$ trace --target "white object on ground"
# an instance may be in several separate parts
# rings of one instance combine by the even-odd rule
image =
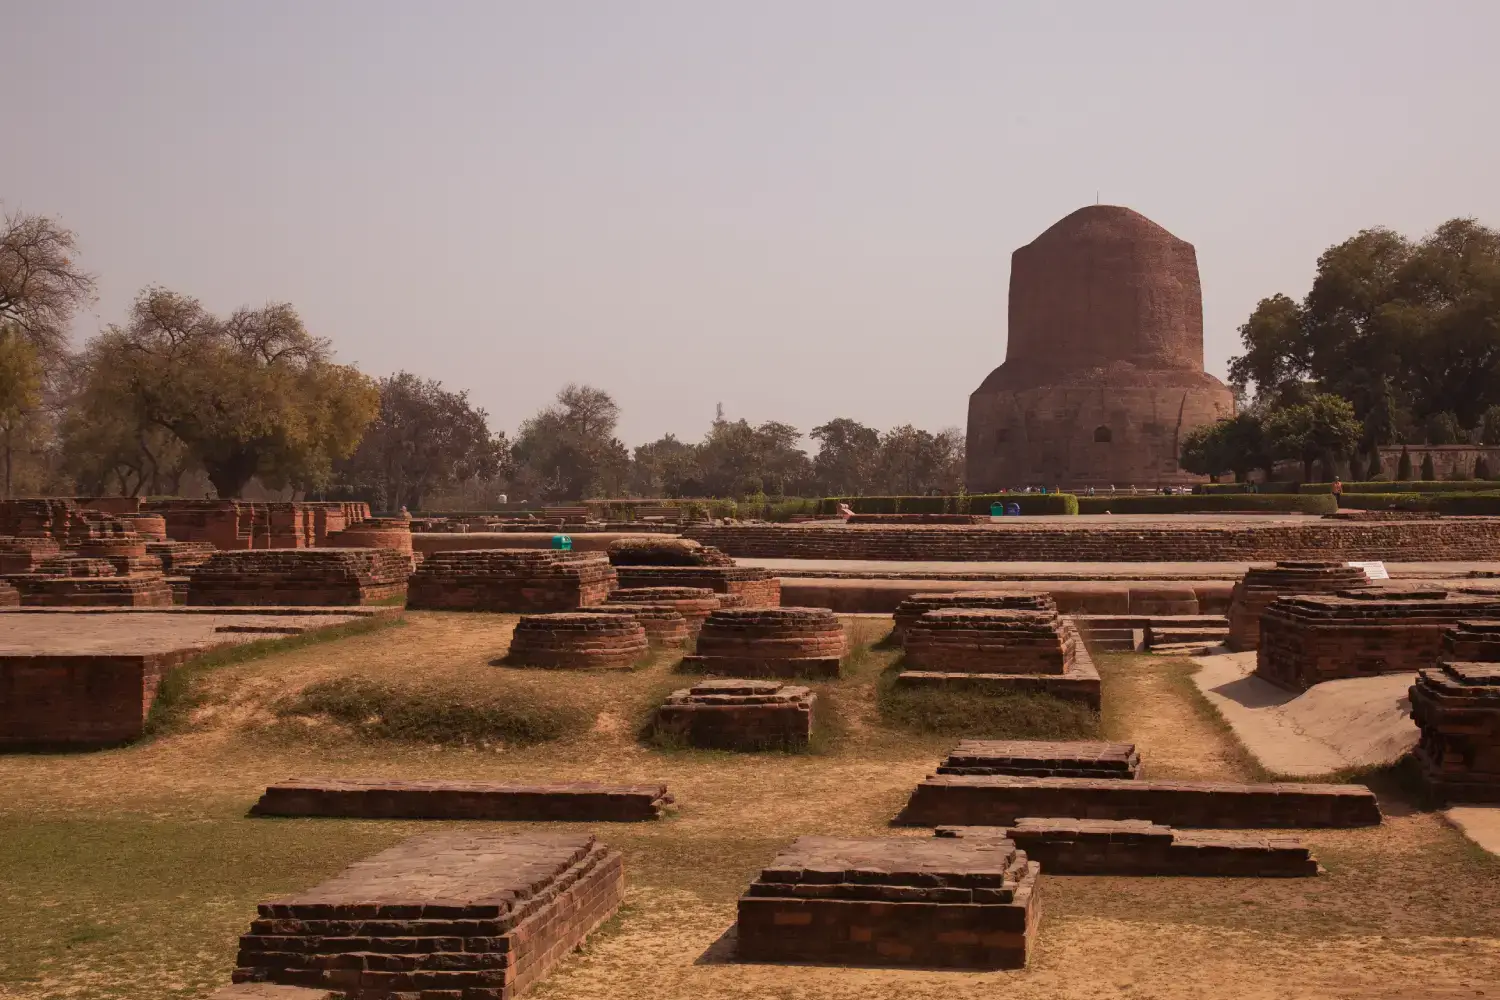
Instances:
[[[1372,561],[1358,562],[1352,561],[1345,564],[1350,567],[1362,569],[1369,580],[1386,580],[1390,578],[1386,567],[1383,561]]]

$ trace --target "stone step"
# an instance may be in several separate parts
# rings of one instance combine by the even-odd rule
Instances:
[[[1199,782],[937,774],[925,778],[915,789],[896,823],[921,826],[957,825],[1010,826],[1023,817],[1066,816],[1116,820],[1148,820],[1165,826],[1209,828],[1305,828],[1379,825],[1381,816],[1374,794],[1363,785],[1277,784],[1246,784]]]
[[[395,819],[460,819],[530,821],[637,821],[659,819],[672,800],[664,784],[636,785],[610,785],[582,782],[529,786],[485,782],[373,780],[308,778],[290,780],[269,786],[250,812],[252,816],[320,816]]]

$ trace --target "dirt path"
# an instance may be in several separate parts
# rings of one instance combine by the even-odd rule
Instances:
[[[1219,723],[1195,707],[1191,690],[1191,664],[1185,659],[1163,657],[1106,655],[1097,657],[1104,685],[1105,734],[1108,738],[1137,744],[1146,776],[1163,778],[1241,781],[1251,777],[1244,764],[1243,752]]]

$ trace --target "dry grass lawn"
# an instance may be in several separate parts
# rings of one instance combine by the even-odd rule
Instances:
[[[245,812],[267,782],[298,774],[527,779],[666,780],[681,806],[662,823],[594,826],[627,854],[629,895],[624,917],[557,969],[532,996],[621,1000],[725,998],[1274,998],[1498,995],[1500,980],[1500,862],[1475,849],[1433,814],[1392,799],[1380,829],[1306,833],[1329,874],[1313,880],[1249,880],[1044,877],[1040,946],[1028,970],[990,973],[735,964],[729,937],[737,895],[774,852],[799,834],[923,835],[886,826],[912,787],[953,740],[886,728],[875,708],[875,682],[895,653],[862,650],[847,678],[819,689],[838,709],[834,736],[811,754],[745,756],[651,749],[637,739],[638,726],[662,693],[685,680],[664,657],[635,672],[578,674],[493,667],[507,645],[512,617],[413,613],[398,627],[223,667],[201,678],[196,707],[174,731],[145,745],[94,754],[0,757],[0,997],[198,997],[227,982],[236,943],[260,899],[312,885],[354,860],[428,827],[410,822],[248,819]],[[341,723],[285,711],[309,685],[352,676],[467,703],[568,709],[570,727],[562,738],[524,748],[481,741],[443,745],[358,738]],[[1137,741],[1152,776],[1246,779],[1255,775],[1242,750],[1195,700],[1184,661],[1103,655],[1106,736]],[[860,618],[850,622],[867,648],[890,623]]]

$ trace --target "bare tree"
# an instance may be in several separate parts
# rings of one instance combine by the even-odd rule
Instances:
[[[52,218],[18,212],[7,212],[0,221],[0,322],[13,323],[35,348],[44,365],[50,369],[65,355],[69,326],[74,313],[94,295],[95,276],[81,269],[76,262],[77,236]]]

